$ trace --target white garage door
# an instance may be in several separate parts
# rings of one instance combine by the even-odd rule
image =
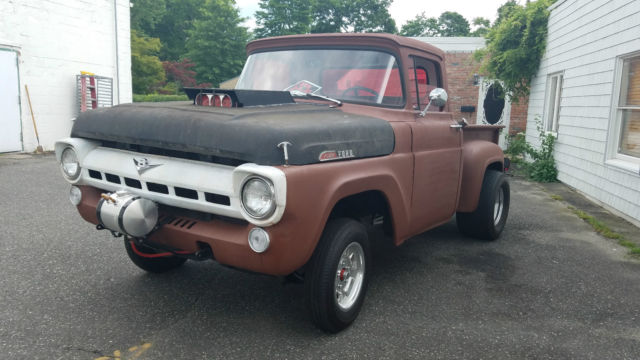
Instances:
[[[17,57],[15,52],[0,49],[0,152],[22,151],[21,136],[21,128],[19,102],[19,85],[18,80]]]

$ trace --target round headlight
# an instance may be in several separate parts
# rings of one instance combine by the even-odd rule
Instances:
[[[79,177],[81,168],[80,167],[76,152],[70,147],[66,147],[68,148],[64,149],[61,155],[61,167],[64,174],[69,180],[74,180]]]
[[[274,187],[270,181],[261,177],[254,176],[247,179],[242,186],[241,199],[242,206],[248,215],[257,219],[263,219],[273,214],[276,208]]]

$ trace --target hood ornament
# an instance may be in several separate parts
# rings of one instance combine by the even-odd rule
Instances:
[[[289,146],[293,145],[291,143],[287,141],[283,141],[277,145],[278,148],[282,148],[284,153],[284,158],[285,166],[287,166],[289,165],[288,146]]]
[[[163,164],[150,164],[147,158],[133,158],[133,161],[137,171],[139,175],[141,175],[148,170],[155,167],[161,166]]]

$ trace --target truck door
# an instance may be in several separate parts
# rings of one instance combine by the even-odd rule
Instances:
[[[461,129],[450,126],[456,124],[450,113],[436,107],[431,108],[424,118],[419,116],[420,110],[424,108],[429,101],[428,96],[429,92],[435,88],[443,86],[441,70],[437,62],[413,56],[414,63],[412,80],[415,84],[415,91],[411,92],[409,101],[414,103],[416,120],[412,125],[412,149],[414,156],[414,177],[412,198],[411,225],[413,232],[419,232],[448,221],[456,211],[461,173],[462,133]]]

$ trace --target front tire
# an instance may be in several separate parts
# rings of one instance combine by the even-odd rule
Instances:
[[[371,265],[371,252],[366,229],[361,223],[351,219],[336,219],[329,222],[311,259],[305,277],[305,291],[306,301],[314,324],[323,330],[332,333],[336,333],[347,327],[355,320],[359,313],[363,303],[369,280]]]
[[[485,240],[494,240],[499,237],[505,226],[508,216],[510,201],[510,189],[509,184],[504,173],[494,170],[487,170],[485,174],[477,209],[473,212],[469,213],[464,213],[458,212],[456,215],[457,226],[461,233],[467,236],[473,237]]]
[[[185,263],[187,259],[176,256],[165,256],[155,257],[159,254],[154,250],[146,246],[133,243],[134,240],[125,237],[124,242],[127,254],[133,263],[140,268],[148,272],[155,273],[163,273],[181,266]]]

